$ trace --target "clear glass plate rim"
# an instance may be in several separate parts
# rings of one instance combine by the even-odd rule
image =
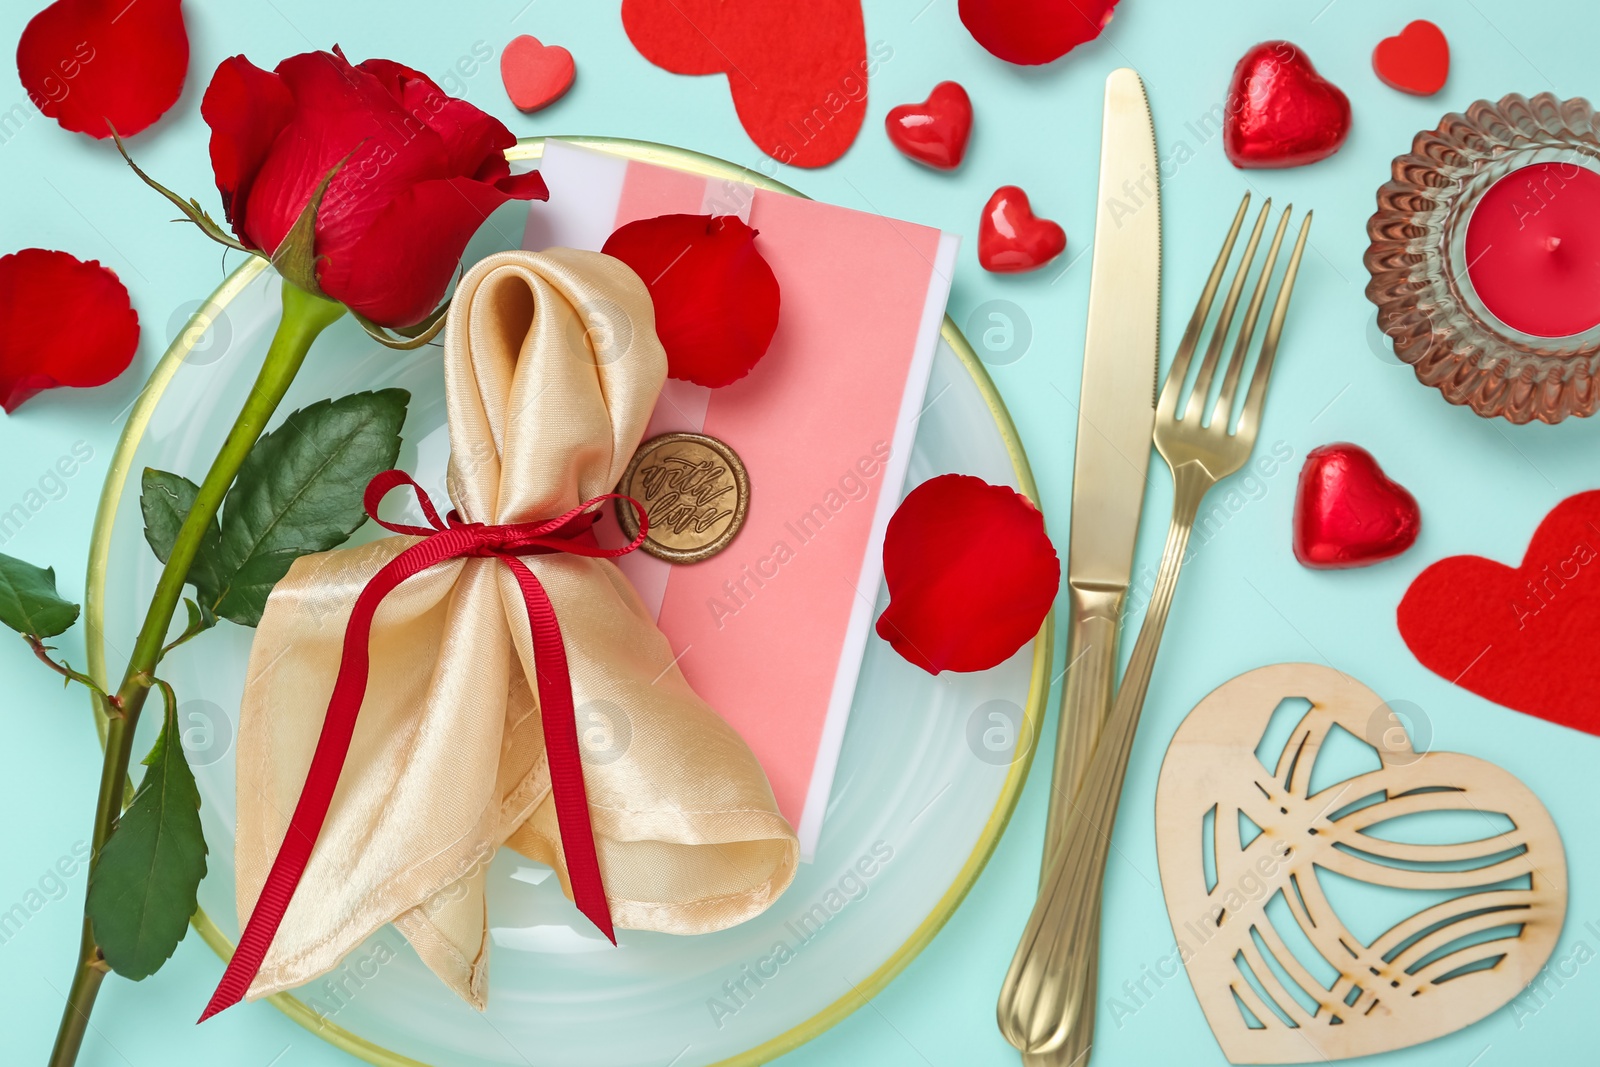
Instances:
[[[207,324],[268,267],[266,260],[253,255],[214,290],[163,354],[131,410],[112,457],[100,496],[91,536],[84,605],[86,652],[91,676],[107,685],[104,633],[106,581],[116,518],[135,453],[167,388]],[[831,1028],[882,989],[921,952],[953,914],[982,871],[1008,823],[1038,747],[1035,743],[1011,765],[994,807],[970,855],[934,908],[887,960],[848,993],[798,1025],[714,1066],[753,1067],[793,1050]],[[557,139],[796,196],[806,195],[790,186],[717,157],[654,142],[611,137],[571,136]],[[1026,455],[1006,405],[981,362],[952,319],[946,316],[940,332],[977,386],[1001,434],[1022,493],[1037,505],[1038,493]],[[270,1003],[298,1024],[338,1048],[379,1067],[430,1067],[328,1021],[288,992],[268,997]],[[1038,739],[1049,688],[1054,614],[1052,610],[1035,639],[1023,736]],[[193,928],[224,961],[231,957],[234,946],[202,909],[192,919]],[[545,138],[526,138],[505,152],[510,162],[540,159]],[[96,722],[104,745],[105,722]]]

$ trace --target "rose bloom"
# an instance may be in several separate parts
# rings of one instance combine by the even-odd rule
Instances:
[[[538,172],[512,176],[503,152],[517,140],[502,123],[467,102],[448,96],[427,76],[391,60],[373,59],[352,66],[337,49],[290,56],[268,73],[239,55],[221,62],[202,100],[202,115],[211,129],[210,156],[227,217],[240,242],[271,257],[330,171],[338,167],[318,208],[315,229],[316,277],[322,293],[383,326],[406,327],[426,318],[441,300],[469,239],[491,212],[509,200],[546,199],[546,187]]]

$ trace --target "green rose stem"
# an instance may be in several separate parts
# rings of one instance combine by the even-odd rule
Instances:
[[[121,814],[135,729],[190,569],[208,526],[215,517],[244,460],[270,420],[319,334],[347,311],[343,305],[314,295],[284,280],[282,287],[283,314],[264,362],[247,399],[210,468],[179,531],[159,579],[119,690],[113,695],[95,696],[107,719],[104,758],[93,833],[90,875]],[[99,988],[108,970],[86,913],[79,958],[48,1067],[70,1067],[76,1060]]]

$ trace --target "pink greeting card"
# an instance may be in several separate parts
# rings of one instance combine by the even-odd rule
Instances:
[[[687,681],[746,739],[769,777],[780,809],[796,828],[805,859],[815,851],[881,581],[881,540],[900,495],[952,277],[958,238],[927,227],[658,166],[550,140],[540,168],[551,191],[550,201],[531,207],[523,246],[599,249],[616,227],[668,213],[737,214],[758,231],[757,246],[778,278],[783,306],[771,350],[746,378],[716,390],[668,379],[646,434],[699,431],[728,443],[748,468],[751,490],[746,524],[725,551],[698,563],[677,566],[637,552],[619,561],[671,642]]]

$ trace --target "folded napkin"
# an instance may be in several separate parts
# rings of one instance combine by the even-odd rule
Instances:
[[[573,896],[541,727],[534,645],[524,593],[504,559],[447,559],[405,580],[382,600],[373,618],[366,692],[327,819],[248,995],[255,998],[301,984],[328,971],[384,923],[394,922],[440,979],[481,1010],[486,1000],[486,867],[501,844],[552,866]],[[616,926],[688,934],[723,929],[763,912],[793,879],[799,849],[759,765],[741,738],[693,692],[635,590],[609,560],[556,552],[520,557],[547,593],[563,638],[577,714],[609,726],[614,745],[581,765],[606,901]],[[443,337],[450,442],[449,493],[461,521],[497,525],[554,519],[613,489],[637,446],[666,374],[649,295],[628,267],[597,253],[560,249],[543,253],[509,252],[483,259],[461,280]],[[332,693],[355,600],[376,573],[420,538],[397,536],[299,559],[272,593],[255,637],[240,715],[236,863],[241,923],[252,913],[302,791]]]

